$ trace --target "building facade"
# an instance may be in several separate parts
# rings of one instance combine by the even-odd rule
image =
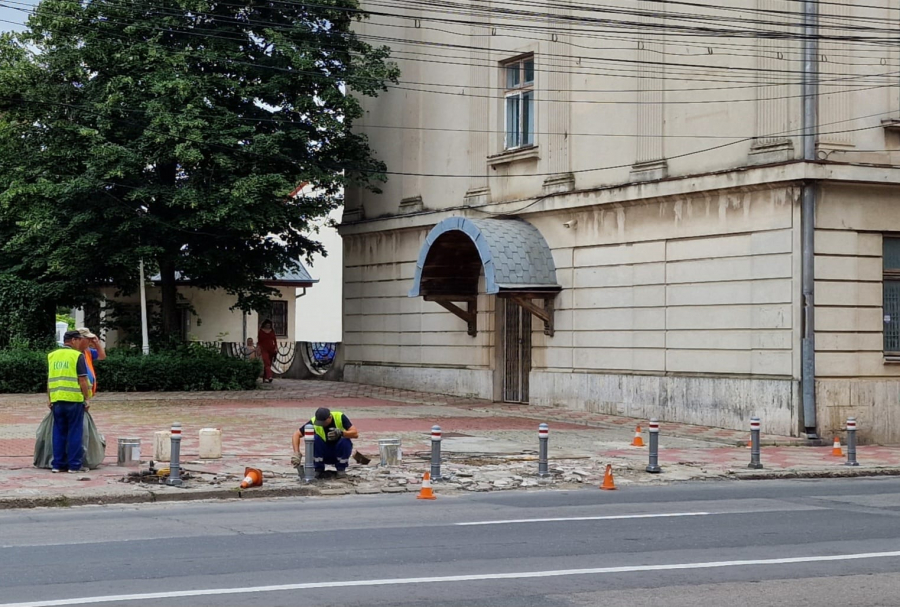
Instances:
[[[760,416],[764,432],[799,435],[811,429],[828,438],[855,415],[864,441],[900,442],[900,88],[900,45],[879,43],[880,34],[867,24],[895,19],[896,3],[856,6],[848,2],[821,3],[815,160],[802,159],[803,39],[798,33],[800,3],[784,0],[742,0],[701,8],[633,0],[616,10],[594,3],[533,7],[505,2],[480,2],[378,11],[359,27],[363,36],[389,41],[402,71],[400,84],[366,105],[366,118],[358,124],[390,171],[381,193],[348,190],[341,233],[344,244],[344,377],[349,381],[731,428],[747,428],[751,416]],[[803,297],[804,257],[814,266],[814,296]],[[801,385],[804,374],[813,381],[813,408],[805,411]],[[803,335],[812,335],[814,368],[803,365]],[[815,212],[803,214],[802,189],[815,191]],[[812,222],[814,242],[803,244],[803,222]]]

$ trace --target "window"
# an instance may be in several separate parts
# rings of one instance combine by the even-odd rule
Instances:
[[[273,325],[273,330],[277,337],[288,337],[288,305],[286,301],[280,300],[270,301],[270,307],[267,313],[264,311],[259,312],[259,321],[260,325],[265,319],[270,319]]]
[[[534,89],[534,62],[533,55],[502,65],[502,74],[505,85],[505,149],[514,149],[534,145],[535,118]]]
[[[900,358],[900,238],[894,238],[884,237],[883,242],[883,295],[884,351],[887,356]]]

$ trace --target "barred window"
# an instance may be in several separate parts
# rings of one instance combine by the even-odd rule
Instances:
[[[883,307],[884,335],[884,355],[900,357],[900,238],[894,238],[884,237],[883,242]]]
[[[261,310],[259,314],[259,324],[261,325],[266,319],[271,320],[273,326],[273,330],[277,337],[288,337],[288,302],[281,300],[274,300],[270,302],[269,310]]]

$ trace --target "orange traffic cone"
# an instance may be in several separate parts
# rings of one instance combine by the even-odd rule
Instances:
[[[417,499],[435,500],[436,498],[432,490],[430,472],[425,472],[423,478],[421,490],[417,496]]]
[[[644,445],[641,434],[641,428],[639,424],[636,428],[634,438],[630,446],[639,447],[643,447]]]
[[[251,487],[262,486],[263,482],[263,476],[260,470],[247,467],[249,468],[245,468],[245,476],[240,486],[241,489],[246,489]]]
[[[614,490],[616,489],[613,478],[611,464],[608,464],[606,468],[602,484],[601,483],[600,489],[605,490]]]
[[[834,440],[832,452],[832,456],[843,457],[843,454],[839,437],[835,437]]]

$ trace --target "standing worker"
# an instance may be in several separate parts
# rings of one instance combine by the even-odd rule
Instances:
[[[317,479],[325,478],[325,464],[335,465],[336,471],[336,478],[346,478],[346,471],[352,451],[353,445],[350,439],[358,439],[358,431],[352,424],[347,416],[338,411],[331,412],[328,408],[320,407],[315,413],[311,420],[302,426],[294,433],[292,438],[293,454],[291,462],[294,467],[299,467],[302,461],[300,448],[304,430],[307,426],[312,425],[315,431],[314,448],[314,465]]]
[[[262,360],[264,365],[263,382],[271,383],[273,379],[272,365],[278,353],[277,338],[271,320],[266,319],[262,323],[259,330],[257,344],[257,351]]]
[[[83,431],[84,413],[90,408],[91,389],[88,379],[88,372],[84,354],[81,352],[85,338],[77,331],[67,331],[64,335],[64,345],[48,355],[48,387],[49,407],[53,414],[53,432],[52,447],[53,455],[51,466],[53,474],[65,469],[72,473],[83,472]]]
[[[106,356],[105,348],[99,338],[87,328],[78,328],[77,330],[84,339],[82,341],[82,351],[85,355],[85,361],[88,369],[89,381],[91,385],[91,391],[94,396],[97,393],[98,385],[96,372],[94,366],[94,362],[105,360]]]

